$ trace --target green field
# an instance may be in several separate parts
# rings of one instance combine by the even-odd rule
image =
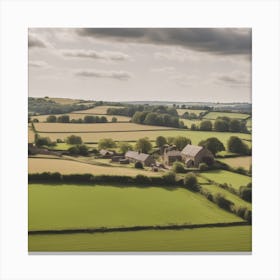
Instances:
[[[249,170],[252,163],[252,157],[250,156],[243,156],[241,157],[237,157],[229,158],[219,159],[219,161],[220,161],[229,165],[229,166],[237,168],[238,167],[242,167],[246,169],[247,170]]]
[[[198,115],[203,112],[205,112],[205,110],[191,109],[177,109],[177,112],[180,117],[182,115],[186,112],[190,113],[189,114],[193,113],[197,115]]]
[[[226,117],[240,119],[245,119],[249,117],[249,115],[247,114],[238,113],[222,112],[210,112],[203,117],[205,119],[210,119],[214,120],[218,118],[219,117]]]
[[[225,196],[225,198],[226,198],[231,201],[236,205],[234,206],[240,207],[238,206],[247,207],[248,209],[252,209],[252,204],[248,202],[245,201],[238,196],[233,194],[230,192],[222,188],[215,185],[211,185],[202,184],[201,186],[204,190],[208,191],[213,194],[215,194],[219,193]]]
[[[221,209],[216,205],[209,201],[203,196],[181,188],[169,190],[161,187],[115,187],[108,185],[81,186],[73,185],[53,185],[29,184],[29,231],[36,230],[67,229],[71,229],[105,227],[113,227],[151,225],[186,224],[200,224],[230,222],[235,222],[242,221],[242,219],[232,214]]]
[[[216,137],[222,142],[226,145],[228,140],[232,136],[236,136],[243,139],[251,140],[251,135],[242,133],[220,132],[213,132],[182,130],[153,130],[149,131],[138,131],[116,132],[103,132],[81,133],[76,132],[74,133],[40,133],[40,137],[50,137],[53,142],[57,139],[65,139],[68,135],[74,134],[82,137],[83,141],[86,142],[95,143],[104,138],[111,138],[117,141],[136,141],[140,138],[147,137],[151,140],[155,140],[159,136],[169,137],[184,136],[189,138],[192,140],[192,144],[198,144],[202,140],[204,140],[210,137]],[[246,142],[250,148],[252,142],[246,141]]]
[[[244,186],[251,182],[252,180],[252,178],[251,177],[235,173],[223,170],[212,170],[214,171],[209,171],[201,173],[201,175],[219,184],[223,184],[226,183],[231,186],[238,191],[240,186]]]
[[[236,227],[213,228],[205,228],[186,230],[164,230],[159,231],[153,230],[149,231],[129,232],[100,233],[92,234],[73,234],[51,235],[37,235],[29,236],[28,243],[29,251],[41,251],[45,252],[60,251],[92,251],[96,252],[129,251],[145,251],[150,252],[154,251],[169,252],[175,251],[182,252],[239,252],[250,252],[252,249],[252,239],[251,226],[234,226]]]

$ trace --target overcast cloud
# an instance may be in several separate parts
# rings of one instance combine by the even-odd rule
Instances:
[[[239,29],[227,28],[161,28],[157,29],[141,28],[45,28],[30,28],[29,33],[29,96],[39,96],[68,97],[72,98],[115,101],[142,100],[191,101],[236,102],[251,102],[251,30],[243,28]]]

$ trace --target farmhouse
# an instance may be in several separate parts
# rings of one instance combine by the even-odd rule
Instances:
[[[99,152],[101,156],[108,158],[108,157],[112,157],[114,154],[114,152],[107,150],[103,149],[102,148]]]
[[[211,162],[214,158],[213,154],[207,149],[201,146],[197,146],[188,144],[181,152],[182,158],[186,165],[186,167],[198,167],[199,164],[208,160],[210,161],[211,159]]]
[[[171,150],[169,151],[165,151],[163,156],[163,160],[165,165],[171,165],[176,161],[182,161],[182,156],[180,151],[176,150]]]
[[[127,153],[126,151],[125,158],[127,159],[131,162],[135,163],[136,162],[140,162],[144,165],[146,166],[150,166],[155,163],[155,161],[153,157],[151,155],[139,152],[132,151],[128,151]]]

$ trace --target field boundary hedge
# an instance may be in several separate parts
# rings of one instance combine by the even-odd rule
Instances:
[[[118,232],[138,231],[147,230],[174,230],[189,229],[204,228],[221,227],[244,226],[251,225],[247,222],[232,222],[228,223],[221,223],[199,224],[191,224],[169,225],[161,225],[143,226],[121,227],[110,228],[104,227],[95,228],[75,229],[50,230],[33,230],[28,232],[29,235],[53,234],[65,234],[88,233],[95,233]]]

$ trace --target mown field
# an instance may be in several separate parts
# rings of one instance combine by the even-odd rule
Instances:
[[[156,172],[148,171],[147,168],[143,170],[141,169],[132,168],[120,165],[117,167],[113,165],[109,166],[105,166],[89,164],[72,160],[59,159],[51,158],[38,158],[28,157],[28,173],[56,172],[60,172],[62,174],[80,174],[89,173],[97,175],[120,175],[135,176],[139,174],[150,176],[160,176],[163,174],[160,172]]]
[[[232,167],[242,167],[246,169],[246,170],[250,170],[249,169],[252,163],[252,157],[250,156],[245,156],[241,157],[237,157],[229,158],[220,159],[218,160],[227,164]]]
[[[33,143],[35,138],[35,135],[31,127],[31,124],[28,124],[28,143]]]
[[[75,119],[76,120],[82,118],[80,119],[84,119],[85,116],[90,115],[94,116],[94,114],[76,113],[68,113],[64,114],[55,114],[56,117],[58,117],[62,115],[68,115],[70,119],[70,120]],[[118,122],[129,122],[131,118],[125,116],[109,115],[101,115],[99,114],[95,116],[101,117],[104,116],[107,118],[108,122],[111,122],[113,117],[116,117]],[[31,118],[32,120],[37,119],[40,121],[38,122],[46,122],[47,118],[50,115],[40,115],[36,116],[32,116]]]
[[[111,138],[117,141],[137,141],[139,138],[146,137],[153,141],[159,136],[169,137],[184,136],[190,138],[193,144],[198,144],[202,140],[204,140],[210,137],[217,137],[226,147],[228,139],[232,136],[236,136],[242,139],[247,139],[246,144],[251,147],[251,135],[242,133],[220,132],[209,132],[199,131],[181,130],[171,129],[169,130],[163,130],[139,131],[115,132],[104,132],[84,133],[80,133],[76,132],[75,135],[81,136],[84,142],[95,143],[104,138]],[[56,139],[64,139],[68,136],[74,133],[69,132],[69,133],[58,133],[40,133],[40,137],[50,137],[51,141],[56,141]]]
[[[205,119],[210,119],[214,120],[218,118],[219,117],[226,117],[240,119],[245,119],[249,117],[249,115],[247,114],[238,113],[222,112],[210,112],[203,117]]]
[[[153,131],[156,130],[173,129],[175,128],[170,128],[159,126],[155,126],[145,125],[133,123],[93,123],[89,124],[81,123],[83,124],[71,123],[35,123],[34,126],[38,132],[75,132],[117,132],[136,131],[149,130]]]
[[[171,251],[183,252],[251,252],[252,239],[251,226],[235,226],[237,227],[213,228],[205,228],[181,230],[171,230],[159,231],[153,230],[149,231],[129,232],[100,233],[92,234],[35,235],[29,236],[28,243],[29,252],[44,251],[42,252],[66,251],[103,252],[107,251],[112,252],[125,251],[129,252],[142,251],[153,252],[157,251],[164,252],[173,252]]]
[[[121,106],[98,106],[96,107],[84,110],[72,112],[75,113],[82,113],[99,114],[107,114],[107,109],[110,108],[124,108]]]
[[[29,231],[36,230],[67,229],[74,229],[104,227],[113,227],[151,225],[186,224],[202,224],[243,221],[242,219],[232,214],[221,209],[201,195],[182,188],[171,190],[160,187],[137,187],[133,186],[123,187],[114,187],[110,185],[79,186],[77,185],[53,185],[29,184],[29,198],[28,202],[29,212],[28,220],[29,224]]]
[[[226,183],[231,186],[238,191],[240,186],[245,186],[252,181],[252,178],[251,177],[235,173],[224,170],[211,170],[213,171],[209,171],[201,173],[202,176],[215,182],[219,184],[222,184]]]

